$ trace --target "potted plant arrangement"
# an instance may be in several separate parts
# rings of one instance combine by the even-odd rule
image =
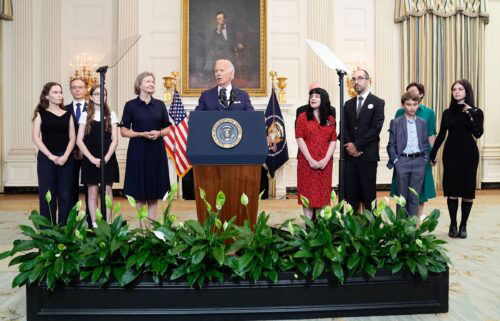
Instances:
[[[417,217],[407,217],[403,209],[395,214],[388,205],[390,200],[380,201],[372,212],[357,213],[345,201],[337,202],[335,192],[331,195],[333,205],[323,208],[314,222],[305,216],[300,224],[290,219],[275,228],[268,225],[269,214],[261,211],[254,226],[247,219],[242,227],[233,224],[233,220],[223,222],[217,217],[225,202],[224,192],[218,192],[214,209],[206,199],[204,191],[200,191],[209,215],[203,223],[192,220],[177,223],[175,215],[171,214],[172,203],[177,187],[173,187],[165,197],[166,207],[160,221],[150,221],[150,228],[144,228],[148,208],[137,208],[137,218],[141,223],[139,228],[131,229],[120,214],[120,204],[106,200],[106,206],[113,210],[110,224],[102,219],[101,212],[97,212],[97,228],[87,229],[80,201],[75,205],[65,226],[55,225],[35,211],[28,217],[34,226],[23,225],[19,227],[25,238],[14,241],[12,249],[0,254],[0,259],[12,257],[9,265],[18,265],[19,272],[12,282],[13,287],[26,285],[28,320],[168,320],[195,320],[200,319],[239,320],[299,318],[448,312],[448,259],[442,246],[445,242],[432,234],[438,223],[439,211],[435,210],[416,228]],[[240,202],[246,207],[249,199],[243,194]],[[404,198],[395,197],[396,202],[404,207]],[[136,208],[135,199],[128,197],[129,203]],[[50,202],[50,191],[45,198]],[[304,197],[303,204],[309,204]]]

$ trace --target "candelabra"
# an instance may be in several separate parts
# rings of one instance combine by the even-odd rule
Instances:
[[[163,84],[165,88],[164,101],[167,103],[171,103],[173,99],[173,94],[174,92],[177,88],[177,78],[179,74],[180,73],[176,71],[172,71],[170,76],[163,77],[164,82]]]
[[[275,88],[277,87],[281,89],[278,93],[278,102],[283,104],[287,102],[285,89],[287,84],[286,83],[287,78],[285,77],[278,77],[278,75],[276,71],[270,71],[270,76],[272,80],[272,87]]]
[[[94,63],[92,63],[92,58],[84,52],[81,59],[80,56],[76,56],[76,64],[70,63],[71,72],[70,77],[70,81],[77,79],[81,79],[85,82],[87,89],[87,93],[89,92],[91,87],[95,85],[98,81],[97,75],[94,70],[98,66]]]

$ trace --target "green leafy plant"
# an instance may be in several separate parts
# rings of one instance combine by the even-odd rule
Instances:
[[[404,209],[405,198],[394,197],[399,209],[395,214],[390,207],[388,199],[374,204],[373,211],[355,212],[352,207],[344,201],[338,202],[334,191],[331,196],[333,206],[327,206],[320,210],[315,221],[303,216],[301,224],[289,219],[276,228],[269,226],[269,215],[262,211],[253,225],[247,209],[243,226],[234,226],[235,217],[224,223],[218,218],[227,198],[222,191],[217,194],[214,209],[206,199],[206,193],[200,188],[200,194],[207,208],[208,218],[202,223],[193,220],[177,223],[176,218],[171,212],[176,185],[169,192],[165,195],[166,207],[160,221],[150,221],[146,229],[147,207],[138,208],[135,200],[128,195],[128,202],[136,209],[140,228],[131,230],[119,213],[120,207],[119,203],[113,205],[110,199],[106,199],[107,209],[112,209],[111,223],[104,221],[100,212],[96,213],[98,228],[86,230],[85,213],[80,211],[81,201],[70,212],[67,226],[58,226],[34,210],[29,217],[34,226],[20,225],[20,231],[27,239],[14,240],[12,249],[0,254],[0,259],[11,257],[10,265],[19,265],[19,273],[13,280],[12,287],[46,282],[49,289],[53,289],[59,283],[65,284],[80,279],[104,286],[115,280],[122,286],[127,286],[145,274],[150,274],[157,283],[185,278],[190,286],[202,287],[208,282],[232,277],[254,281],[266,279],[276,283],[281,272],[296,272],[294,276],[315,279],[328,273],[341,284],[348,276],[361,275],[373,278],[380,269],[387,269],[395,273],[405,269],[425,280],[430,273],[445,272],[450,261],[443,246],[446,242],[438,239],[433,233],[438,223],[440,213],[436,209],[417,227],[417,217],[408,217]],[[248,198],[244,193],[239,201],[246,207],[248,203]],[[307,206],[309,200],[302,196],[302,203]],[[51,197],[49,192],[45,198],[50,203]]]
[[[81,200],[71,209],[68,217],[67,224],[63,226],[57,225],[36,211],[32,211],[29,217],[34,226],[23,225],[19,227],[22,233],[28,239],[19,239],[14,241],[12,250],[0,253],[0,259],[15,256],[10,262],[8,266],[19,265],[19,274],[13,279],[12,287],[21,286],[28,284],[39,284],[45,281],[48,288],[52,290],[58,281],[67,284],[77,277],[81,265],[79,250],[83,243],[86,236],[85,212],[78,212],[81,207]],[[51,199],[49,191],[46,196],[48,204]]]
[[[170,253],[178,256],[179,264],[172,272],[170,280],[175,280],[181,277],[185,276],[190,286],[202,286],[208,281],[215,279],[222,281],[225,275],[221,272],[222,267],[229,264],[227,255],[228,243],[236,234],[233,223],[235,219],[235,216],[229,221],[222,223],[218,217],[219,213],[225,202],[225,194],[221,191],[217,194],[216,201],[216,209],[214,212],[206,198],[206,194],[204,190],[200,188],[200,194],[202,198],[207,206],[208,216],[203,223],[192,220],[188,220],[178,229],[179,237],[183,242],[178,244]]]

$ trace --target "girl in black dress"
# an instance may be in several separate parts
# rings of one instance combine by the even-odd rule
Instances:
[[[75,144],[75,132],[72,112],[64,109],[62,88],[60,84],[53,82],[45,84],[40,95],[40,100],[34,112],[32,134],[32,140],[38,149],[37,160],[37,170],[39,190],[40,214],[50,219],[52,223],[66,225],[67,217],[72,206],[72,197],[71,190],[73,182],[73,157],[70,157]],[[49,190],[51,194],[51,200],[47,204],[46,195]]]
[[[87,108],[87,112],[83,112],[80,118],[77,140],[77,144],[85,157],[82,162],[82,174],[81,183],[88,186],[88,204],[93,227],[97,226],[95,222],[100,178],[100,132],[101,128],[100,115],[100,85],[94,85],[90,91],[90,100]],[[114,111],[110,111],[107,101],[107,91],[105,90],[104,120],[105,132],[105,145],[104,143],[106,169],[105,174],[106,193],[112,200],[112,188],[113,182],[119,182],[119,170],[115,152],[118,142],[117,126],[118,120]],[[109,221],[111,214],[110,209],[107,209],[106,217]]]
[[[448,132],[443,153],[443,185],[444,195],[447,199],[447,203],[451,222],[449,230],[449,237],[467,238],[467,222],[475,196],[477,168],[479,161],[479,152],[475,141],[483,135],[483,112],[474,105],[474,94],[470,83],[466,79],[455,81],[452,87],[452,94],[449,108],[443,112],[439,133],[430,155],[430,159],[437,163],[436,155]],[[457,223],[458,199],[460,196],[462,200],[461,204],[462,218],[458,230]]]
[[[138,96],[134,99],[127,102],[124,107],[121,126],[121,135],[131,139],[128,146],[124,187],[124,193],[135,198],[137,202],[137,207],[141,208],[147,204],[149,218],[154,219],[158,200],[163,198],[170,187],[167,155],[162,138],[170,133],[170,124],[166,107],[162,101],[152,97],[155,87],[155,78],[153,74],[146,71],[138,75],[134,84],[135,92]]]

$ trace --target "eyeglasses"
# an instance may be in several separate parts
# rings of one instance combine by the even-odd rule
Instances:
[[[71,86],[71,89],[85,89],[85,86]]]
[[[365,80],[368,80],[369,78],[358,76],[359,77],[355,77],[351,78],[352,83],[353,82]]]
[[[91,95],[94,96],[100,96],[100,93],[99,92],[95,92]],[[105,94],[104,96],[106,97],[108,95]]]

